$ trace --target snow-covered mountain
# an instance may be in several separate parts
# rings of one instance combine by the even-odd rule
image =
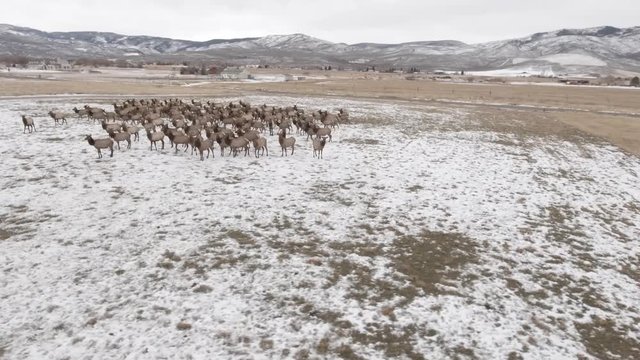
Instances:
[[[477,50],[474,55],[486,60],[490,67],[508,67],[525,69],[546,66],[559,69],[589,70],[600,73],[610,70],[624,70],[636,72],[640,71],[640,27],[621,29],[608,26],[585,29],[566,29],[543,33],[538,33],[524,38],[492,42],[476,45]]]
[[[624,71],[640,72],[640,26],[623,29],[607,26],[585,29],[568,29],[534,34],[528,37],[477,44],[467,44],[453,40],[415,42],[396,44],[363,43],[350,45],[330,42],[302,34],[280,35],[271,35],[263,37],[224,40],[218,39],[201,42],[146,36],[130,36],[112,33],[94,32],[45,32],[29,28],[0,24],[0,55],[24,55],[32,57],[62,57],[71,58],[88,57],[129,58],[133,56],[146,59],[201,60],[219,61],[242,64],[259,63],[295,66],[324,65],[355,68],[368,66],[387,67],[416,67],[427,70],[494,70],[499,69],[535,73],[612,73]]]

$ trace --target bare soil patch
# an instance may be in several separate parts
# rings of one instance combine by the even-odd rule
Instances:
[[[613,320],[595,316],[592,321],[585,323],[576,323],[575,325],[589,354],[598,358],[603,359],[611,358],[629,360],[640,358],[640,343],[629,335],[633,330],[626,326],[620,326]]]
[[[582,131],[599,136],[615,144],[633,154],[640,155],[640,117],[586,113],[563,112],[561,113],[553,113],[550,115],[562,122]]]
[[[464,286],[466,281],[472,281],[475,277],[470,275],[462,276],[465,266],[478,262],[476,242],[460,234],[429,231],[426,230],[416,236],[403,236],[394,241],[392,251],[392,257],[394,265],[398,271],[404,274],[415,287],[423,290],[428,294],[437,294],[452,293],[450,289],[454,289],[460,286]]]

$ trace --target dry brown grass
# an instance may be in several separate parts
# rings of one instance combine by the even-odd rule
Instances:
[[[177,329],[182,331],[186,330],[190,330],[192,327],[192,325],[188,323],[184,322],[179,322],[176,326]]]
[[[604,114],[568,112],[553,113],[552,116],[562,122],[588,133],[602,137],[633,154],[640,155],[640,118],[632,116],[608,115]]]
[[[0,240],[5,240],[12,236],[12,234],[8,231],[0,228]]]
[[[613,320],[609,319],[600,318],[596,316],[589,323],[576,323],[575,325],[587,350],[591,355],[601,359],[622,359],[627,360],[640,359],[640,343],[628,335],[634,330],[626,326],[621,326]]]
[[[43,215],[41,213],[40,218],[35,218],[29,214],[29,208],[25,206],[16,206],[8,205],[11,210],[7,215],[0,215],[0,241],[5,240],[18,235],[28,234],[34,231],[30,226],[36,223],[43,222],[55,218],[55,216]]]
[[[425,231],[416,236],[403,236],[396,239],[393,244],[392,257],[395,268],[407,277],[413,286],[422,289],[428,294],[438,294],[447,293],[446,287],[457,288],[455,282],[473,281],[473,278],[461,276],[466,265],[478,262],[476,250],[477,245],[474,241],[459,234]]]
[[[368,345],[372,345],[377,349],[383,351],[386,357],[391,358],[403,357],[415,360],[425,359],[424,356],[414,349],[412,338],[418,333],[418,328],[413,325],[406,326],[399,330],[389,325],[369,324],[366,332],[360,332],[355,330],[350,334],[355,342]]]

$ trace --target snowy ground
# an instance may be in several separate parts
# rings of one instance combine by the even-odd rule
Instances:
[[[555,77],[556,75],[551,66],[540,66],[536,67],[530,66],[517,66],[509,68],[493,70],[481,71],[470,71],[466,72],[467,75],[478,76],[492,76],[515,77],[531,77],[536,76],[551,77]]]
[[[511,359],[640,358],[640,161],[605,143],[484,130],[471,107],[460,109],[314,98],[248,97],[249,102],[328,109],[347,107],[354,122],[335,130],[334,141],[326,146],[323,160],[314,159],[306,138],[298,135],[295,155],[281,158],[276,137],[269,137],[270,157],[227,157],[204,160],[171,150],[149,151],[147,139],[97,161],[96,151],[82,140],[85,133],[102,134],[97,125],[74,119],[56,128],[44,114],[52,108],[68,110],[90,101],[83,99],[13,99],[0,101],[0,154],[0,359],[82,359],[347,358],[452,358]],[[19,114],[34,115],[39,132],[23,135]]]

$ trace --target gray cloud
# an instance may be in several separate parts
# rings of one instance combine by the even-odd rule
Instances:
[[[0,22],[31,27],[47,31],[107,31],[132,35],[150,35],[195,40],[260,36],[271,34],[303,33],[330,41],[351,43],[362,42],[396,43],[410,41],[452,39],[473,43],[523,36],[536,32],[567,28],[577,28],[610,25],[623,27],[638,25],[637,16],[640,12],[640,2],[633,0],[596,1],[592,0],[539,0],[527,3],[504,0],[473,1],[469,0],[430,1],[354,0],[329,0],[310,2],[286,0],[263,1],[253,0],[218,1],[194,0],[183,2],[164,0],[87,0],[83,1],[69,0],[45,1],[41,0],[20,0],[2,8]]]

